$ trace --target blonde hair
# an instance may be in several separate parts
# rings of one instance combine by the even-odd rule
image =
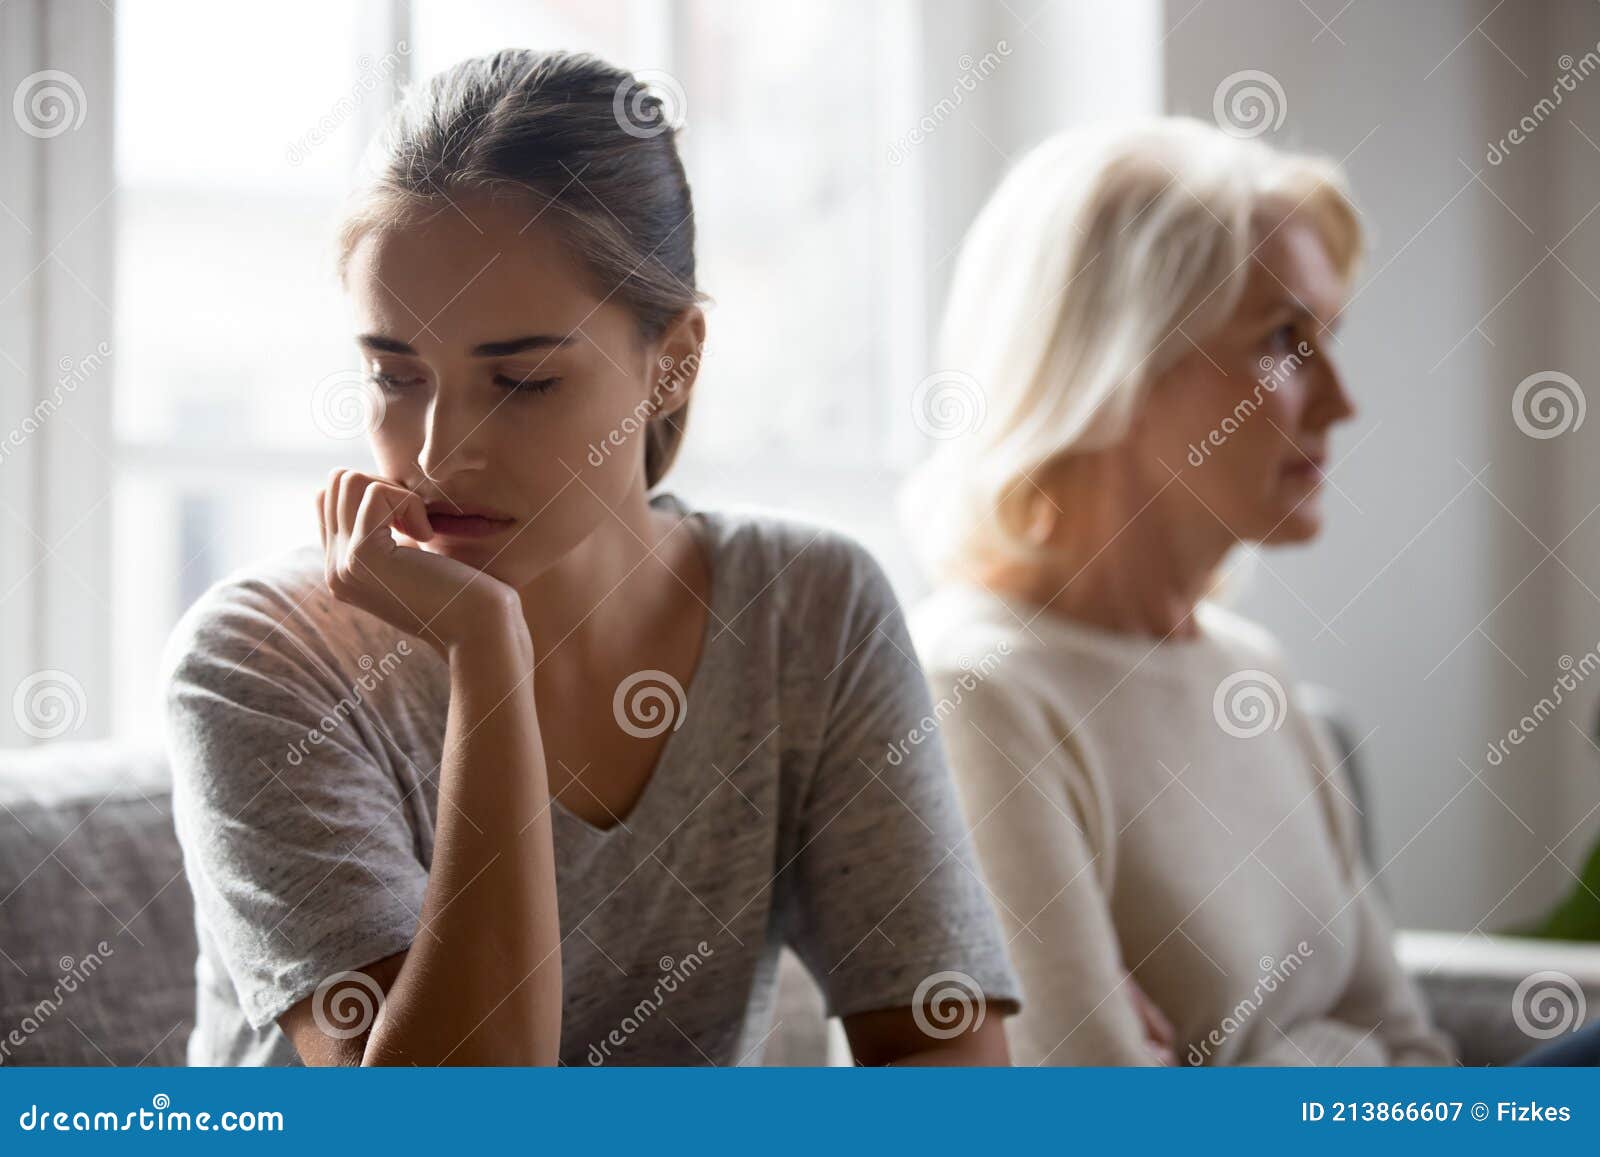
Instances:
[[[1245,288],[1262,215],[1277,211],[1314,224],[1336,268],[1347,282],[1355,275],[1364,243],[1359,218],[1338,165],[1323,158],[1284,152],[1186,117],[1073,130],[1039,144],[1010,171],[974,221],[957,261],[941,328],[938,354],[942,377],[955,376],[979,393],[976,427],[944,442],[912,475],[902,494],[902,516],[930,571],[941,577],[974,562],[1029,557],[1034,550],[1022,534],[1032,504],[1025,478],[1063,456],[1117,444],[1147,396],[1149,385],[1195,341],[1213,334],[1233,316]]]

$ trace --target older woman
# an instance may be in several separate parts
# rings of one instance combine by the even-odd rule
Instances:
[[[1207,599],[1233,546],[1308,541],[1321,525],[1319,494],[1333,429],[1354,412],[1329,350],[1361,248],[1361,225],[1335,167],[1181,119],[1063,135],[1040,146],[1008,176],[971,230],[955,274],[943,335],[943,378],[982,391],[986,413],[968,435],[947,441],[907,491],[908,519],[942,585],[913,618],[977,847],[1027,993],[1010,1035],[1019,1064],[1439,1064],[1453,1057],[1393,956],[1390,925],[1359,853],[1355,812],[1336,755],[1291,700],[1292,676],[1268,633]]]

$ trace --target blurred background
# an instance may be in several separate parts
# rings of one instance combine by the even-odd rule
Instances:
[[[966,227],[1009,163],[1042,137],[1078,122],[1163,112],[1254,117],[1246,131],[1343,161],[1366,219],[1373,250],[1336,351],[1361,414],[1335,437],[1322,540],[1250,558],[1233,602],[1279,635],[1300,672],[1344,699],[1369,776],[1379,878],[1406,926],[1498,930],[1540,913],[1571,889],[1600,828],[1600,750],[1592,737],[1600,683],[1577,675],[1600,642],[1600,417],[1583,422],[1584,394],[1600,373],[1600,7],[1590,1],[1382,0],[813,0],[804,6],[725,0],[430,0],[224,5],[187,0],[11,0],[0,10],[0,694],[0,745],[160,738],[156,663],[167,632],[201,590],[248,560],[316,538],[311,498],[331,466],[369,463],[361,426],[326,413],[326,383],[357,365],[343,302],[332,275],[332,220],[358,154],[401,86],[462,58],[508,46],[591,50],[654,78],[681,101],[682,143],[697,203],[702,286],[713,296],[706,355],[686,453],[669,484],[699,502],[767,505],[846,528],[879,553],[906,601],[924,592],[895,516],[895,487],[931,442],[915,406],[954,254]],[[1556,424],[1534,425],[1518,388],[1536,374],[1566,390]],[[45,680],[65,712],[43,720],[23,708]],[[1549,713],[1537,708],[1571,665],[1580,685]],[[1527,738],[1491,757],[1513,727]]]

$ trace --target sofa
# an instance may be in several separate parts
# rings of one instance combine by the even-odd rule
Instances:
[[[0,1065],[182,1065],[193,1014],[195,941],[192,905],[171,820],[170,779],[161,752],[109,742],[60,742],[0,752]],[[1523,979],[1542,970],[1559,969],[1580,985],[1588,1008],[1600,1016],[1600,945],[1539,942],[1476,934],[1403,932],[1398,947],[1399,957],[1420,983],[1441,1026],[1457,1040],[1464,1064],[1502,1064],[1538,1043],[1519,1027],[1512,996]],[[797,959],[785,953],[780,975],[780,1000],[763,1063],[797,1065],[849,1062],[837,1022],[826,1022],[820,995]]]

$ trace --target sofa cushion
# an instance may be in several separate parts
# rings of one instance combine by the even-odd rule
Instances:
[[[192,905],[171,820],[169,774],[160,751],[97,743],[57,743],[0,752],[0,1064],[51,1065],[181,1065],[193,1016],[196,945]]]

